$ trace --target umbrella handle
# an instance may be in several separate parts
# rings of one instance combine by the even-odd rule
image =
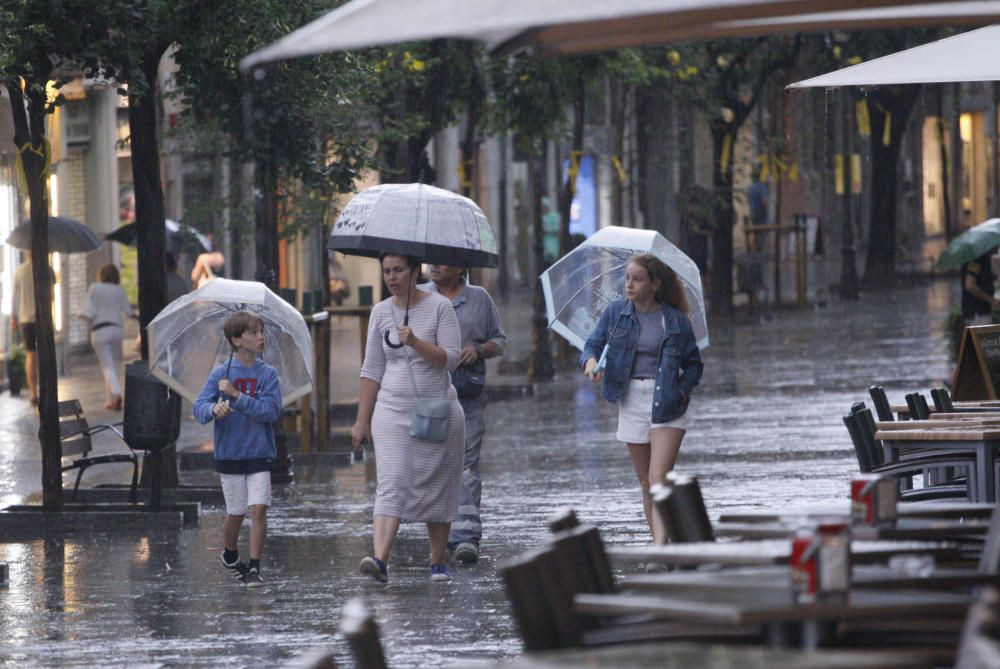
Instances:
[[[397,349],[401,348],[405,345],[401,342],[397,344],[392,343],[389,338],[390,332],[389,330],[386,330],[384,334],[384,340],[387,346],[393,349]]]

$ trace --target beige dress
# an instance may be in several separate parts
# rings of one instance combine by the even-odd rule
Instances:
[[[451,522],[457,514],[464,455],[464,414],[447,372],[457,367],[460,345],[460,328],[450,301],[437,294],[423,293],[423,298],[409,309],[409,325],[418,338],[443,347],[448,355],[446,369],[434,369],[419,353],[408,347],[393,349],[385,345],[384,334],[388,329],[392,343],[398,343],[396,324],[403,324],[404,310],[394,306],[394,297],[379,303],[372,310],[361,377],[375,381],[379,386],[372,422],[372,435],[376,457],[377,487],[374,514],[421,522]],[[447,440],[443,442],[424,441],[410,436],[410,419],[414,397],[405,351],[408,350],[418,392],[421,397],[442,398],[446,390],[451,403]]]

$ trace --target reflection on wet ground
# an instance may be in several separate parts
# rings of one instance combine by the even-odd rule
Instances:
[[[370,516],[375,474],[372,460],[346,469],[297,467],[297,483],[276,493],[264,562],[265,590],[249,593],[233,583],[219,564],[222,509],[206,508],[200,528],[146,538],[95,536],[0,545],[0,560],[10,563],[11,584],[0,592],[0,665],[96,667],[107,666],[274,666],[310,648],[332,648],[342,666],[351,666],[337,628],[340,608],[349,597],[360,595],[375,612],[391,667],[425,667],[464,657],[497,657],[519,654],[520,646],[495,569],[497,563],[541,541],[545,534],[545,519],[557,506],[574,505],[584,521],[598,523],[606,542],[620,545],[646,541],[634,475],[623,446],[614,440],[616,413],[581,376],[567,371],[535,398],[492,405],[483,457],[485,557],[475,568],[455,568],[451,584],[429,582],[425,533],[420,525],[403,526],[390,568],[391,583],[384,587],[357,576],[357,562],[370,551]],[[712,515],[728,508],[820,502],[843,498],[856,464],[840,417],[873,381],[886,385],[892,399],[938,383],[950,373],[940,324],[949,305],[951,284],[939,283],[866,296],[860,303],[782,314],[760,323],[714,321],[704,380],[691,406],[690,430],[678,466],[699,476]]]

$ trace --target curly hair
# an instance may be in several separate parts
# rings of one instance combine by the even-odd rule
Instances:
[[[659,288],[656,293],[657,302],[667,304],[681,311],[686,315],[690,315],[690,307],[681,283],[674,271],[653,254],[645,253],[633,256],[630,260],[630,264],[634,263],[645,269],[651,281],[659,281]]]

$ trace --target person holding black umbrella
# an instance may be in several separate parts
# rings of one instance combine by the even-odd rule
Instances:
[[[993,323],[992,310],[995,306],[1000,305],[1000,301],[994,295],[996,277],[993,271],[991,259],[995,248],[961,266],[962,284],[961,306],[962,316],[966,326],[987,325]]]

